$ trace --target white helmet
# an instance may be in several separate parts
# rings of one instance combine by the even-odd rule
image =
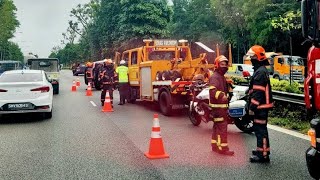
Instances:
[[[120,65],[124,65],[126,63],[125,60],[121,60],[120,63]]]

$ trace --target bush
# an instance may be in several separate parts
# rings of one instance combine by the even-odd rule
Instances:
[[[280,81],[276,79],[271,78],[270,81],[272,88],[272,90],[282,91],[285,92],[301,94],[303,93],[300,89],[300,84],[294,81],[293,80],[290,86],[290,82],[286,80],[282,80]]]
[[[234,80],[233,81],[235,85],[248,84],[249,83],[248,80],[243,77],[239,76],[226,76],[227,80],[228,79]]]

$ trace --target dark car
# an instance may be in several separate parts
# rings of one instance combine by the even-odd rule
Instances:
[[[86,66],[83,64],[81,64],[77,66],[75,70],[74,72],[73,70],[73,75],[76,76],[80,75],[78,74],[83,74],[84,75],[85,74],[85,70]]]

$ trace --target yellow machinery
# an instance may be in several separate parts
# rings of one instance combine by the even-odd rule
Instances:
[[[189,86],[192,82],[193,77],[198,74],[206,75],[211,68],[212,71],[215,65],[207,63],[207,53],[202,53],[199,58],[193,59],[190,48],[186,40],[144,40],[145,45],[144,46],[124,51],[122,54],[116,53],[115,59],[117,64],[119,63],[120,57],[127,62],[129,70],[129,79],[130,89],[128,101],[132,103],[137,99],[145,101],[157,102],[159,104],[161,112],[165,115],[170,115],[174,109],[182,109],[189,103],[190,95]]]

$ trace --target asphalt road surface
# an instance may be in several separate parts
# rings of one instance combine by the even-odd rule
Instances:
[[[85,86],[83,82],[83,76],[79,76],[81,85],[76,92],[71,92],[72,80],[78,77],[73,77],[71,71],[63,70],[61,74],[60,94],[54,96],[54,107],[52,119],[44,120],[34,114],[28,115],[1,116],[0,131],[0,179],[95,179],[228,179],[250,179],[254,180],[261,179],[291,179],[300,180],[311,179],[306,166],[304,154],[306,149],[309,145],[308,141],[269,129],[271,149],[271,162],[267,164],[251,164],[248,160],[251,153],[251,149],[255,148],[256,140],[254,134],[244,134],[233,125],[229,125],[229,148],[235,151],[235,156],[228,157],[211,152],[210,142],[212,123],[202,124],[198,127],[193,126],[184,111],[172,117],[166,117],[160,114],[153,105],[140,102],[118,106],[119,99],[118,91],[115,91],[114,113],[101,113],[100,91],[94,91],[92,97],[85,97]],[[144,156],[144,152],[148,151],[154,113],[159,113],[161,132],[165,149],[171,158],[155,160],[149,160]]]

